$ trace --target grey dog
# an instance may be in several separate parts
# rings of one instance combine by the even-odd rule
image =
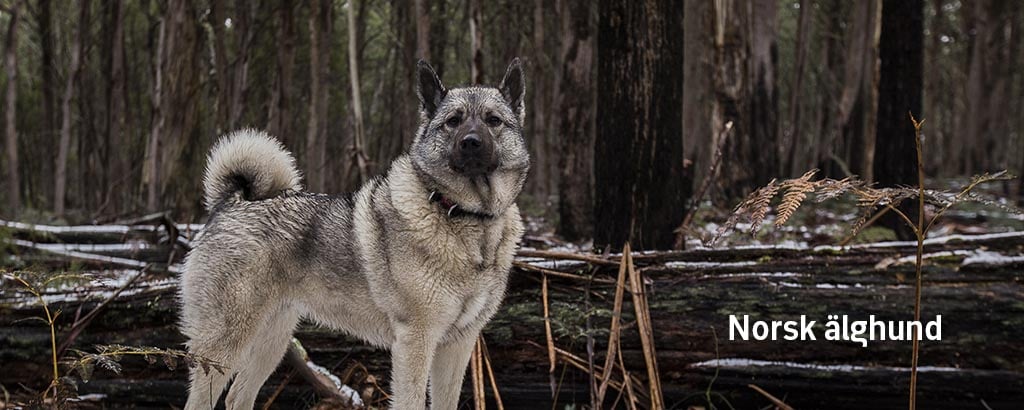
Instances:
[[[466,368],[479,333],[498,308],[505,292],[515,249],[524,231],[516,200],[531,165],[523,137],[525,81],[518,58],[512,62],[498,88],[477,86],[446,89],[430,65],[422,61],[417,64],[416,90],[420,101],[420,125],[408,152],[394,161],[385,175],[369,181],[351,196],[332,196],[303,192],[293,157],[273,137],[249,129],[224,136],[210,152],[204,181],[205,204],[211,215],[203,233],[188,256],[181,283],[182,327],[190,352],[225,365],[228,371],[192,369],[187,409],[211,409],[230,380],[234,379],[225,400],[228,409],[252,409],[260,388],[282,359],[298,321],[303,317],[391,350],[393,409],[424,409],[429,385],[431,409],[456,409]]]

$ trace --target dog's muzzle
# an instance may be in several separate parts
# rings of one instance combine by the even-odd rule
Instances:
[[[497,160],[493,140],[490,136],[477,132],[469,132],[456,140],[452,155],[449,162],[452,169],[461,174],[469,176],[477,176],[487,174],[494,171],[497,167]]]

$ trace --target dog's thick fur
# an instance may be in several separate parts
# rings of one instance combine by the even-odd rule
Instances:
[[[246,129],[226,136],[211,151],[205,177],[205,203],[211,215],[203,233],[188,256],[181,284],[182,326],[190,352],[226,365],[226,374],[192,368],[187,409],[212,409],[228,382],[234,378],[225,402],[228,409],[252,409],[259,389],[285,354],[296,323],[304,317],[391,350],[393,408],[423,410],[427,400],[428,381],[432,409],[456,409],[466,368],[478,334],[498,308],[504,294],[515,249],[524,231],[516,201],[530,164],[522,134],[524,86],[522,70],[515,59],[499,88],[477,87],[446,89],[427,63],[418,64],[417,88],[421,105],[421,124],[409,152],[393,162],[386,175],[369,181],[352,196],[331,196],[302,192],[294,160],[278,141],[263,133]],[[460,160],[459,138],[482,138],[491,155]]]

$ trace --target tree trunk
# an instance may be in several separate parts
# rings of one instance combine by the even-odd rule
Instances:
[[[923,0],[884,0],[879,51],[880,58],[879,103],[876,130],[877,139],[874,168],[875,180],[882,186],[917,185],[916,152],[913,126],[908,114],[911,113],[920,120],[922,116],[923,66]],[[895,230],[901,239],[909,239],[914,235],[894,213],[888,213],[882,223]],[[915,211],[907,215],[916,215]]]
[[[53,10],[53,4],[51,0],[40,0],[38,4],[38,30],[40,42],[40,85],[43,101],[43,113],[41,142],[50,148],[44,151],[44,159],[39,162],[46,164],[38,168],[38,179],[47,183],[53,180],[53,170],[50,165],[55,159],[52,148],[56,143],[57,130],[55,89],[56,75],[54,64],[54,34],[52,14]],[[51,194],[47,189],[46,198]]]
[[[485,69],[483,53],[482,12],[479,0],[468,0],[468,12],[470,16],[469,26],[470,36],[471,65],[470,69],[471,75],[471,84],[483,84]]]
[[[526,191],[536,196],[541,203],[545,203],[549,193],[549,184],[551,180],[547,168],[549,151],[546,124],[547,110],[545,106],[546,96],[549,91],[546,81],[551,78],[543,74],[554,71],[545,59],[547,54],[544,45],[545,41],[544,20],[545,13],[544,6],[546,2],[542,0],[534,0],[532,18],[532,32],[533,54],[530,59],[533,75],[530,81],[532,101],[529,105],[528,116],[533,118],[529,133],[529,142],[528,146],[533,164],[531,175],[527,182]]]
[[[364,183],[369,178],[365,150],[365,139],[359,76],[358,41],[355,12],[357,0],[351,0],[347,13],[348,33],[348,56],[353,115],[354,131],[352,152],[353,158],[351,164],[357,167],[360,183]]]
[[[331,11],[331,4],[329,0],[322,0],[311,4],[309,16],[310,44],[310,85],[309,112],[304,160],[306,170],[305,174],[307,186],[312,190],[323,192],[325,188],[323,172],[323,157],[327,120],[327,107],[329,92],[326,82],[329,68],[330,58],[329,35],[332,18]]]
[[[595,248],[607,246],[617,250],[628,240],[637,249],[670,248],[674,242],[673,230],[683,218],[687,187],[683,177],[682,126],[683,6],[678,2],[667,0],[649,0],[644,2],[601,2],[599,8],[597,78],[597,130],[595,150],[594,178],[602,183],[601,189],[595,190]]]
[[[416,23],[415,21],[416,30],[417,58],[428,61],[431,59],[430,38],[430,7],[426,0],[414,0],[414,4]]]
[[[7,197],[10,215],[18,216],[21,207],[18,147],[18,141],[16,124],[17,88],[17,70],[18,24],[20,17],[21,1],[15,1],[10,8],[10,20],[6,36],[4,65],[7,79],[5,90],[5,145],[7,160],[7,180],[8,190]]]
[[[805,142],[802,134],[801,121],[803,94],[803,84],[808,45],[809,41],[811,16],[813,12],[811,2],[807,0],[799,0],[799,13],[796,46],[796,61],[794,69],[794,78],[790,92],[789,108],[789,138],[786,142],[789,148],[788,159],[783,167],[787,174],[793,176],[803,174],[803,164],[798,164],[798,147],[803,146]]]
[[[235,14],[237,22],[233,23],[236,28],[237,52],[232,67],[232,75],[230,81],[230,97],[228,129],[235,129],[240,125],[245,109],[245,102],[248,97],[249,82],[248,77],[250,53],[256,34],[254,27],[255,2],[250,1],[238,0],[235,5]]]
[[[566,240],[577,241],[592,238],[595,221],[593,220],[594,192],[593,170],[594,164],[594,131],[595,95],[594,80],[595,40],[592,4],[586,1],[562,0],[559,4],[561,39],[562,83],[558,116],[562,118],[560,122],[559,142],[559,232]]]
[[[146,149],[144,181],[147,187],[147,194],[146,207],[149,212],[155,212],[159,209],[160,190],[160,148],[163,130],[164,118],[162,103],[165,50],[168,48],[168,43],[173,43],[173,36],[168,36],[167,32],[169,23],[169,16],[160,16],[156,47],[153,52],[154,64],[154,72],[152,82],[153,89],[151,95],[152,114],[151,127]]]
[[[752,2],[731,0],[715,3],[715,85],[717,98],[713,107],[712,124],[716,129],[730,121],[734,123],[732,134],[723,144],[722,177],[722,190],[728,200],[744,197],[779,173],[777,131],[776,126],[777,94],[774,87],[775,33],[774,24],[775,2],[767,0]]]
[[[106,173],[105,180],[109,182],[104,195],[104,204],[111,209],[113,214],[117,214],[121,206],[128,203],[124,190],[118,188],[120,183],[129,172],[130,165],[128,161],[127,139],[124,135],[124,120],[126,116],[124,99],[126,88],[124,66],[124,5],[122,0],[115,0],[108,3],[110,36],[108,40],[109,48],[107,58],[108,81],[106,91],[107,116],[106,121],[106,151],[104,155],[109,166],[104,168]]]
[[[444,78],[446,64],[445,57],[448,44],[448,40],[449,24],[427,24],[429,33],[428,44],[431,56],[439,57],[430,62],[433,67],[440,78]],[[432,14],[442,19],[445,19],[448,12],[448,0],[437,1],[437,7]],[[419,25],[417,24],[412,26],[413,29],[418,29]],[[413,73],[414,67],[410,67],[410,73]],[[414,41],[413,46],[419,46]],[[409,60],[411,65],[412,60]]]
[[[294,25],[294,4],[286,1],[281,3],[276,11],[277,19],[276,29],[277,49],[276,53],[277,59],[277,70],[269,108],[267,132],[285,142],[290,142],[293,138],[291,132],[293,120],[290,107],[291,101],[292,82],[296,37],[296,31]]]
[[[62,100],[62,118],[59,144],[55,168],[54,215],[58,217],[63,216],[65,209],[65,202],[67,179],[67,165],[70,148],[72,121],[71,103],[74,97],[75,89],[81,70],[81,64],[84,42],[89,30],[88,23],[90,11],[90,0],[85,0],[79,4],[79,19],[78,30],[74,44],[71,50],[70,63]]]
[[[683,118],[685,138],[684,143],[684,151],[692,162],[690,166],[695,180],[702,181],[704,177],[703,173],[709,166],[716,144],[714,140],[717,133],[711,130],[720,128],[723,124],[712,124],[710,105],[714,97],[712,86],[712,71],[710,65],[712,27],[708,24],[712,21],[710,2],[703,0],[685,0],[686,9],[684,26],[685,44]]]
[[[212,1],[210,5],[209,22],[213,32],[214,67],[216,82],[216,115],[214,128],[216,134],[221,135],[228,131],[230,119],[231,86],[228,74],[228,63],[227,48],[224,30],[225,20],[224,1]],[[231,19],[233,24],[235,20]]]

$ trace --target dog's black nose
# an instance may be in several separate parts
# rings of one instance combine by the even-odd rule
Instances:
[[[460,149],[468,154],[473,153],[480,150],[483,146],[483,142],[477,134],[471,133],[462,138],[459,144]]]

